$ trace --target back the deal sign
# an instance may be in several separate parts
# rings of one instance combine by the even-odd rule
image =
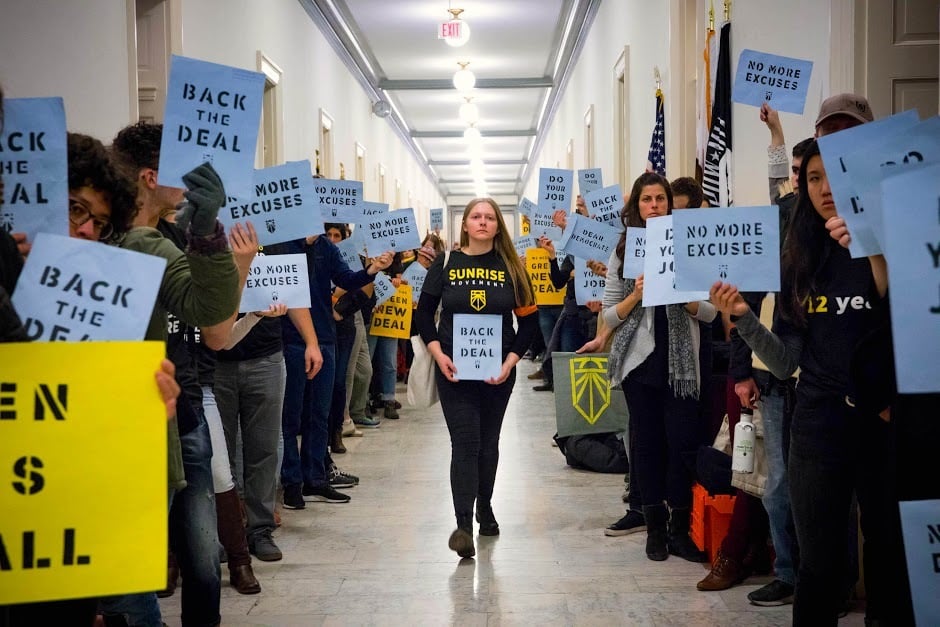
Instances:
[[[31,341],[140,340],[144,338],[166,266],[166,259],[99,243],[40,232],[36,238],[13,295],[13,304],[22,319]]]

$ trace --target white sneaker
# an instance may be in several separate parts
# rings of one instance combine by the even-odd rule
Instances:
[[[354,422],[350,419],[343,421],[343,426],[342,437],[363,437],[363,432],[357,428]]]

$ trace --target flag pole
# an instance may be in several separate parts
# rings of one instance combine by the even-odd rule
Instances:
[[[708,12],[708,32],[714,32],[715,22],[714,4],[713,0],[711,0]]]
[[[732,0],[724,0],[724,20],[727,21],[730,19],[730,15],[731,5]]]

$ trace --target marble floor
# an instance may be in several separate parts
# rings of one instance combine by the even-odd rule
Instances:
[[[275,539],[285,555],[281,562],[252,562],[263,591],[257,596],[238,595],[229,585],[223,564],[222,625],[316,626],[321,625],[455,625],[481,626],[516,625],[742,625],[790,625],[790,607],[760,608],[748,604],[745,594],[770,580],[755,578],[725,592],[699,593],[694,587],[708,569],[674,557],[655,563],[645,557],[645,534],[614,538],[604,536],[603,527],[622,516],[622,476],[577,471],[566,466],[563,456],[550,443],[555,429],[552,393],[531,391],[532,382],[525,378],[536,366],[524,360],[503,427],[500,467],[493,504],[502,533],[496,538],[477,537],[477,559],[460,560],[446,546],[454,524],[449,487],[449,439],[439,406],[420,412],[405,407],[398,421],[384,421],[379,429],[366,430],[362,438],[346,438],[347,454],[335,456],[340,467],[361,477],[361,484],[348,492],[353,499],[347,504],[308,503],[304,511],[285,510]],[[161,602],[166,624],[179,625],[180,592]],[[862,614],[853,612],[841,624],[863,625]]]

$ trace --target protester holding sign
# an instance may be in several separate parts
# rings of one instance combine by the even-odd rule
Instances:
[[[629,412],[630,451],[628,457],[635,459],[637,477],[631,476],[631,484],[639,483],[647,532],[646,554],[652,561],[666,560],[670,553],[695,562],[707,562],[707,556],[696,547],[689,536],[692,499],[692,475],[685,460],[697,450],[701,430],[699,402],[702,385],[699,354],[700,334],[698,321],[711,322],[715,316],[715,308],[705,301],[648,308],[642,306],[643,276],[635,279],[621,279],[627,237],[625,231],[616,250],[610,257],[604,299],[604,331],[577,352],[601,352],[608,336],[613,332],[613,342],[610,351],[609,374],[612,382],[622,382]],[[644,173],[635,182],[622,218],[624,227],[645,227],[648,219],[671,214],[673,207],[672,191],[667,180],[657,173]],[[670,518],[664,501],[672,511]]]
[[[844,594],[842,571],[846,562],[847,532],[846,521],[853,489],[858,497],[865,548],[866,621],[910,622],[909,589],[904,567],[894,473],[894,424],[881,419],[869,405],[856,403],[862,392],[850,384],[850,367],[854,348],[885,319],[887,276],[884,258],[855,259],[827,234],[826,221],[836,217],[833,197],[818,146],[813,142],[805,154],[800,170],[798,199],[784,247],[779,315],[773,333],[762,326],[735,287],[717,282],[711,290],[713,303],[735,320],[739,334],[778,378],[785,379],[801,368],[792,420],[789,468],[791,502],[800,553],[794,611],[794,624],[835,623]]]
[[[537,328],[535,297],[525,269],[518,257],[498,205],[491,199],[473,199],[465,208],[461,225],[460,250],[445,256],[439,255],[428,271],[417,313],[418,329],[438,367],[436,375],[444,417],[450,433],[452,449],[450,477],[457,528],[450,536],[448,546],[463,558],[474,556],[473,527],[474,503],[481,535],[497,535],[500,531],[491,506],[499,454],[499,436],[503,418],[515,380],[515,366],[525,352]],[[499,375],[485,381],[462,381],[452,359],[455,344],[453,319],[455,314],[501,317],[501,370]],[[439,327],[434,324],[439,303],[442,307]],[[481,322],[480,333],[493,328]],[[517,318],[519,331],[514,331],[513,312]],[[475,327],[461,327],[469,334]]]
[[[336,503],[349,502],[350,496],[333,489],[328,471],[338,473],[338,469],[328,467],[329,416],[336,370],[336,333],[331,294],[331,283],[350,292],[372,282],[377,273],[390,265],[393,254],[389,251],[377,256],[367,269],[353,272],[343,260],[337,248],[327,237],[315,235],[267,248],[271,254],[306,253],[311,301],[309,310],[322,358],[322,368],[308,381],[305,357],[307,339],[292,321],[282,321],[287,380],[282,415],[284,455],[281,471],[285,507],[300,509],[305,508],[305,500]],[[302,440],[298,449],[298,434]],[[348,480],[340,478],[348,486]]]

